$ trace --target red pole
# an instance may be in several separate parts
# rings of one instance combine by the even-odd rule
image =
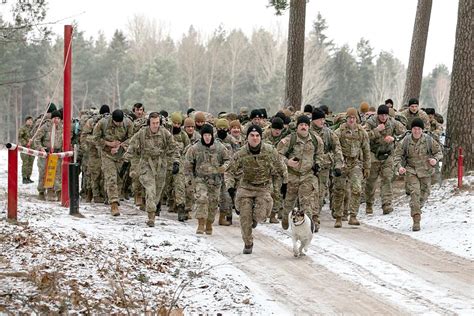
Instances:
[[[64,98],[63,105],[64,103],[63,114],[63,152],[71,150],[71,124],[72,120],[71,101],[71,90],[72,74],[71,70],[72,58],[72,33],[73,29],[71,25],[65,25],[64,30],[64,65],[65,63],[64,72]],[[70,160],[69,156],[62,159],[62,178],[61,201],[62,206],[69,207],[68,176],[68,168]]]
[[[13,150],[8,150],[8,215],[7,213],[8,220],[12,220],[17,221],[18,192],[18,149],[16,148]]]
[[[460,188],[462,187],[463,169],[463,160],[462,147],[459,147],[458,152],[458,188]]]

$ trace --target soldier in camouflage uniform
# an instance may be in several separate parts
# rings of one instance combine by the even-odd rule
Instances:
[[[139,130],[132,138],[129,146],[124,156],[124,160],[128,162],[135,157],[139,157],[139,179],[141,184],[145,189],[145,197],[146,209],[148,216],[147,225],[152,228],[155,224],[155,218],[157,206],[160,202],[165,183],[167,166],[170,161],[172,164],[172,173],[176,175],[179,171],[179,152],[178,147],[171,134],[164,126],[161,126],[161,119],[159,113],[153,112],[149,114],[148,122],[148,126]]]
[[[252,254],[253,244],[252,228],[256,227],[257,223],[265,221],[268,213],[272,210],[273,201],[271,196],[273,175],[279,174],[283,175],[283,183],[281,189],[283,197],[286,193],[288,176],[287,169],[277,151],[273,146],[262,142],[262,130],[260,126],[256,125],[251,125],[247,131],[247,139],[248,143],[235,154],[225,174],[225,181],[226,187],[231,197],[235,197],[236,210],[240,211],[240,219],[242,238],[244,242],[243,254]],[[236,190],[237,179],[241,180]]]
[[[194,118],[195,124],[195,130],[198,132],[200,132],[201,129],[206,122],[206,117],[204,113],[200,111],[196,112],[195,112]]]
[[[230,133],[234,143],[235,144],[237,145],[239,149],[243,146],[244,142],[244,138],[241,133],[241,125],[239,121],[238,120],[234,120],[229,123]]]
[[[324,146],[323,154],[321,160],[321,169],[318,174],[319,184],[319,200],[320,210],[323,206],[326,195],[329,191],[329,184],[331,171],[334,167],[334,176],[338,177],[342,175],[343,158],[339,140],[335,133],[325,125],[325,113],[316,107],[312,114],[312,131],[322,139]]]
[[[263,130],[264,119],[264,115],[259,109],[255,109],[251,111],[250,116],[250,121],[245,124],[242,129],[242,134],[243,136],[247,135],[247,130],[249,126],[256,125],[260,126],[262,129]]]
[[[335,228],[341,228],[342,224],[344,193],[347,185],[350,185],[351,193],[349,204],[349,212],[350,214],[349,225],[360,225],[357,217],[360,201],[360,197],[362,190],[362,178],[367,178],[370,171],[370,150],[369,141],[367,133],[357,122],[357,110],[354,108],[349,108],[346,112],[346,116],[347,122],[342,124],[335,132],[339,139],[344,160],[344,165],[341,176],[335,179],[334,190],[334,211],[336,219]]]
[[[395,147],[394,142],[396,136],[400,136],[406,132],[405,126],[389,116],[389,109],[385,104],[378,106],[377,114],[371,117],[366,123],[366,129],[370,140],[371,162],[370,173],[367,179],[365,194],[366,194],[366,214],[373,214],[373,207],[375,191],[378,177],[381,177],[380,189],[382,201],[382,206],[383,214],[388,214],[393,211],[392,200],[393,154]]]
[[[195,123],[194,118],[188,117],[184,121],[184,130],[190,141],[190,145],[186,148],[185,148],[182,156],[184,157],[188,148],[196,142],[200,141],[201,135],[195,129]],[[191,217],[192,207],[194,203],[194,189],[193,178],[185,178],[185,209],[188,219],[192,218]]]
[[[63,126],[61,120],[61,115],[59,111],[56,110],[51,113],[51,119],[46,119],[39,129],[34,139],[34,148],[37,150],[50,153],[55,152],[61,152],[63,144]],[[59,200],[61,193],[61,159],[58,159],[53,189],[48,189],[47,195],[47,199],[52,201],[55,200]],[[39,156],[37,162],[39,173],[39,179],[37,188],[39,193],[39,197],[41,200],[45,200],[44,176],[45,176],[46,159]]]
[[[200,140],[201,136],[200,133],[195,130],[195,122],[193,118],[189,117],[187,117],[184,121],[183,127],[185,132],[189,139],[190,143],[190,144],[194,144],[195,142]]]
[[[431,177],[434,171],[434,167],[443,157],[439,143],[432,139],[430,135],[423,133],[424,123],[420,118],[415,118],[411,123],[411,134],[407,134],[403,140],[397,146],[394,156],[394,162],[399,174],[404,175],[410,195],[410,206],[413,222],[412,231],[420,231],[421,210],[430,193]]]
[[[130,168],[129,175],[131,179],[131,187],[134,197],[134,203],[135,205],[143,208],[144,205],[143,200],[143,195],[144,189],[141,184],[139,178],[140,173],[139,164],[139,156],[133,156],[130,160]],[[147,125],[147,120],[146,116],[145,109],[142,103],[135,103],[132,110],[136,118],[133,121],[132,135],[134,135],[143,127]]]
[[[300,207],[313,222],[315,233],[319,230],[319,182],[317,175],[322,164],[322,159],[324,144],[320,138],[310,132],[310,119],[305,114],[298,117],[296,124],[297,130],[295,134],[288,135],[279,142],[277,149],[288,168],[288,191],[284,202],[282,224],[283,229],[288,229],[288,214],[294,208],[297,201]]]
[[[422,110],[419,109],[419,104],[418,99],[414,98],[413,98],[409,100],[408,105],[408,109],[402,110],[401,115],[405,117],[407,121],[406,128],[410,130],[411,128],[411,122],[416,118],[420,118],[423,122],[426,130],[430,127],[429,122],[429,118],[427,114]]]
[[[283,199],[280,190],[282,183],[283,179],[282,175],[278,174],[274,175],[272,180],[273,184],[272,196],[273,200],[273,207],[271,213],[268,215],[270,223],[278,223],[277,214],[281,219],[283,216]],[[271,123],[271,127],[266,130],[263,135],[264,142],[270,144],[276,148],[279,143],[282,139],[288,135],[288,130],[284,129],[284,124],[283,120],[279,117],[274,117]]]
[[[107,191],[108,200],[111,205],[111,215],[116,216],[120,215],[119,208],[119,194],[122,192],[123,180],[118,174],[122,167],[123,161],[123,155],[128,146],[128,142],[132,135],[132,123],[129,118],[124,117],[123,111],[116,109],[111,116],[103,118],[94,126],[93,135],[97,143],[101,148],[101,153],[102,169],[104,174],[105,184]]]
[[[25,124],[19,131],[18,140],[21,146],[29,148],[31,147],[32,130],[33,124],[33,119],[30,115],[25,118]],[[31,180],[32,169],[35,158],[35,156],[28,155],[21,152],[20,156],[22,161],[22,183],[25,184],[33,183],[34,181]]]
[[[201,129],[201,141],[194,144],[187,150],[185,160],[185,174],[187,178],[193,178],[195,186],[195,198],[194,209],[196,212],[195,216],[198,220],[198,227],[196,233],[201,234],[205,233],[211,236],[212,232],[212,225],[214,221],[218,206],[219,195],[222,182],[222,175],[230,158],[230,153],[220,141],[214,139],[213,127],[206,123]]]
[[[436,112],[434,108],[426,108],[425,111],[427,114],[429,118],[429,128],[427,128],[427,129],[431,135],[435,140],[439,142],[440,141],[440,137],[443,131],[443,126],[437,120],[435,116],[436,116]]]
[[[172,169],[168,167],[164,194],[166,194],[170,213],[171,212],[178,212],[178,221],[184,221],[188,219],[187,213],[185,210],[185,184],[184,167],[177,174],[173,174]],[[180,164],[184,166],[184,151],[189,146],[190,142],[188,135],[181,128],[183,120],[181,113],[177,112],[173,112],[170,117],[171,118],[172,126],[171,132],[174,140],[178,148],[180,159]],[[172,161],[170,161],[168,165],[172,165]]]

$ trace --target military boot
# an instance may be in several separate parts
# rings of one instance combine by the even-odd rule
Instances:
[[[287,215],[283,214],[282,220],[281,224],[283,229],[286,230],[287,230],[289,226],[288,217]]]
[[[143,204],[143,200],[141,194],[139,193],[135,193],[134,198],[134,202],[136,206],[141,206]]]
[[[226,221],[229,222],[229,225],[232,225],[232,212],[230,212],[229,215],[226,216]]]
[[[26,177],[23,177],[22,180],[23,185],[24,184],[28,184],[29,183]]]
[[[337,228],[341,228],[342,226],[342,218],[340,217],[336,217],[336,221],[334,227]]]
[[[347,221],[348,219],[348,215],[347,211],[344,211],[343,215],[341,219],[343,220],[341,221]]]
[[[249,245],[244,245],[243,254],[252,254],[253,247],[253,243]]]
[[[214,221],[207,220],[206,222],[205,233],[208,235],[212,235],[213,227],[212,228],[213,222]]]
[[[349,221],[348,224],[351,225],[356,225],[356,226],[360,225],[360,223],[356,217],[356,215],[350,215]]]
[[[39,197],[39,200],[45,201],[46,200],[45,195],[45,193],[43,192],[39,192],[38,199]]]
[[[413,217],[413,222],[412,231],[419,231],[421,229],[420,224],[421,218],[421,214],[415,214]]]
[[[87,203],[91,203],[93,198],[92,190],[87,190],[86,195],[85,202]]]
[[[187,214],[184,208],[184,205],[180,204],[181,205],[177,205],[178,217],[178,221],[183,222],[187,220]]]
[[[314,233],[317,233],[319,231],[320,225],[320,221],[318,215],[312,215],[312,220],[314,227]]]
[[[61,190],[59,190],[55,192],[56,196],[56,200],[59,201],[61,201]]]
[[[371,215],[373,214],[373,208],[371,204],[367,204],[366,207],[366,214]]]
[[[196,234],[204,234],[205,229],[206,219],[202,218],[199,218],[198,221],[198,227],[196,231]]]
[[[154,227],[155,225],[155,213],[153,212],[149,212],[147,213],[148,215],[148,219],[146,223],[148,227]]]
[[[119,216],[120,214],[118,207],[118,202],[112,202],[111,205],[111,215],[114,216]]]
[[[279,220],[277,218],[277,213],[275,212],[271,212],[269,218],[269,222],[273,224],[275,224],[279,223]]]
[[[28,177],[27,178],[28,183],[34,183],[34,181],[30,179],[32,178]]]
[[[226,216],[224,212],[220,212],[219,215],[219,219],[218,224],[221,226],[230,226],[231,224],[231,223],[227,221]]]
[[[161,202],[159,202],[156,207],[156,211],[155,212],[156,216],[160,216],[161,210]]]
[[[384,215],[390,214],[393,210],[392,206],[389,204],[385,204],[382,206],[383,214]]]
[[[95,203],[99,203],[103,204],[105,201],[106,200],[102,197],[100,196],[97,196],[93,197],[94,204]]]

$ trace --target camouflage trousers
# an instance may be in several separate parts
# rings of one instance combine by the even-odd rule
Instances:
[[[140,159],[139,157],[135,157],[130,160],[130,167],[129,176],[131,179],[131,189],[133,194],[141,193],[143,190],[143,188],[141,184],[139,179],[140,173]]]
[[[169,208],[173,208],[178,205],[185,205],[185,178],[182,166],[176,176],[172,174],[172,170],[167,170],[166,178],[165,183],[165,191],[163,194],[167,197]],[[185,164],[181,163],[180,165],[183,166]]]
[[[331,168],[322,168],[319,172],[318,176],[319,182],[319,211],[321,210],[324,204],[324,201],[328,192],[329,192],[329,184]]]
[[[193,209],[196,213],[195,217],[198,219],[205,219],[208,221],[213,222],[217,213],[219,196],[220,192],[220,188],[222,184],[222,180],[218,177],[214,178],[210,177],[194,177],[195,187],[195,201]]]
[[[224,214],[226,216],[231,216],[232,214],[232,200],[227,190],[226,189],[225,185],[221,185],[220,191],[218,204],[219,208],[219,212]]]
[[[348,198],[348,211],[350,215],[357,215],[359,210],[360,202],[360,197],[362,190],[362,180],[363,176],[361,167],[359,163],[355,163],[347,166],[342,169],[342,176],[334,178],[334,196],[333,201],[334,209],[334,213],[336,217],[343,217],[343,206],[345,198]],[[345,193],[347,189],[349,192]]]
[[[283,199],[281,193],[281,188],[283,180],[282,177],[278,176],[273,176],[272,182],[273,186],[271,195],[273,199],[273,207],[271,211],[272,213],[276,213],[282,215],[283,211]],[[267,214],[268,217],[271,214]]]
[[[37,165],[39,173],[38,183],[37,188],[38,192],[45,192],[44,183],[45,172],[46,166],[46,158],[38,157],[37,161]],[[57,192],[61,190],[61,171],[62,159],[58,159],[57,164],[56,173],[54,182],[54,186],[53,188],[54,192]]]
[[[381,180],[380,185],[380,190],[382,202],[382,207],[387,208],[391,207],[393,195],[392,188],[393,166],[393,159],[391,156],[387,159],[382,161],[375,159],[374,155],[372,155],[371,166],[369,177],[367,179],[365,189],[365,194],[366,202],[368,206],[372,206],[374,202],[375,197],[375,193],[377,180],[380,176]]]
[[[88,160],[88,167],[87,169],[88,173],[87,177],[94,197],[101,197],[99,196],[106,197],[105,191],[104,174],[102,170],[102,162],[100,153],[96,150],[90,150]]]
[[[122,166],[123,162],[120,160],[115,160],[111,158],[106,155],[102,155],[101,159],[102,163],[102,170],[104,174],[105,185],[107,192],[108,199],[109,203],[119,202],[119,195],[122,190],[123,182],[121,178],[120,178],[118,174]]]
[[[22,162],[22,177],[25,178],[30,178],[32,174],[33,165],[35,158],[35,156],[32,156],[22,153],[20,155]]]
[[[195,188],[193,179],[187,179],[186,177],[185,182],[185,210],[189,212],[190,211],[192,211],[194,200]]]
[[[421,214],[422,212],[421,210],[428,197],[430,193],[431,183],[431,176],[425,177],[418,177],[413,174],[408,173],[405,175],[405,179],[408,191],[410,194],[410,202],[411,216],[414,216],[416,214]]]
[[[81,195],[86,193],[85,192],[92,189],[91,185],[92,185],[91,181],[90,180],[90,173],[88,169],[88,154],[84,155],[82,155],[82,158],[80,163],[80,167],[82,176],[81,181]]]
[[[236,207],[240,212],[240,222],[242,239],[246,245],[253,244],[252,225],[254,220],[259,223],[264,222],[271,211],[273,206],[273,200],[271,196],[271,189],[267,187],[257,187],[247,188],[238,187],[235,200]]]
[[[147,213],[155,213],[157,206],[161,199],[165,183],[166,175],[166,168],[161,167],[161,159],[151,161],[150,158],[148,162],[140,163],[140,171],[139,180],[141,184],[145,190],[145,205]],[[153,163],[153,165],[149,164]]]
[[[299,208],[305,212],[311,219],[313,215],[319,216],[320,205],[319,202],[319,181],[317,177],[313,175],[312,171],[301,176],[290,173],[288,175],[288,179],[287,192],[285,200],[283,216],[287,217],[289,213],[295,206],[298,201]]]

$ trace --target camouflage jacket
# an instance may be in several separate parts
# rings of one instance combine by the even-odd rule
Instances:
[[[62,122],[58,123],[55,127],[51,120],[45,120],[39,129],[35,137],[34,142],[34,148],[38,150],[44,149],[50,151],[52,148],[54,152],[61,152],[63,145],[63,126]],[[52,139],[53,130],[54,128],[54,141]],[[55,143],[53,147],[53,142]]]
[[[318,142],[316,149],[313,143],[312,137],[309,133],[306,138],[302,138],[296,131],[296,141],[290,153],[289,154],[292,134],[288,135],[279,142],[277,146],[277,149],[285,164],[287,164],[288,159],[295,158],[299,158],[299,165],[296,169],[288,166],[288,172],[295,174],[302,175],[309,173],[312,173],[312,169],[315,164],[322,165],[323,161],[322,162],[324,144],[320,137],[312,133]]]
[[[429,164],[428,159],[433,158],[439,161],[443,158],[442,150],[438,142],[433,139],[430,143],[427,137],[432,137],[423,133],[419,140],[415,140],[409,132],[402,141],[398,143],[394,156],[394,163],[397,171],[402,166],[406,167],[407,172],[420,177],[428,177],[432,175],[434,171],[434,167]],[[404,146],[404,142],[408,142],[407,146]],[[431,149],[430,147],[431,142]]]
[[[128,143],[132,135],[132,122],[126,117],[124,117],[122,124],[118,126],[114,124],[113,120],[111,115],[100,119],[93,129],[93,135],[95,142],[99,148],[101,148],[102,155],[105,155],[110,158],[115,159],[121,159],[124,153],[128,146]],[[118,141],[122,143],[122,145],[119,150],[116,154],[111,154],[111,148],[104,143],[107,141]]]
[[[372,159],[383,160],[387,159],[378,159],[386,155],[391,155],[395,148],[395,142],[388,143],[384,141],[385,136],[390,136],[394,137],[403,135],[406,131],[406,129],[404,125],[398,121],[391,117],[388,117],[385,124],[385,129],[379,132],[376,128],[380,123],[377,115],[373,115],[366,123],[365,127],[370,141],[370,149],[372,153]]]
[[[443,131],[443,127],[435,118],[431,119],[430,117],[429,133],[430,132],[435,139],[435,140],[439,141],[441,135]]]
[[[140,117],[142,118],[138,118],[133,121],[133,126],[132,133],[133,135],[137,133],[141,128],[147,126],[147,118],[145,117]]]
[[[401,112],[401,114],[405,117],[407,121],[406,125],[407,129],[411,130],[411,125],[412,121],[416,118],[420,118],[423,122],[425,127],[424,130],[429,130],[430,123],[429,122],[429,117],[427,113],[422,110],[418,110],[418,112],[414,114],[410,112],[409,107]]]
[[[282,130],[280,135],[276,137],[275,138],[272,134],[272,128],[270,127],[266,129],[263,134],[263,141],[276,147],[281,140],[285,137],[290,134],[290,133],[289,129],[284,129]]]
[[[33,126],[29,126],[25,125],[19,130],[18,135],[18,141],[21,146],[27,147],[28,143],[30,140],[32,136]]]
[[[359,161],[362,161],[364,169],[370,169],[371,164],[370,151],[369,140],[367,132],[357,123],[355,129],[350,128],[347,123],[343,123],[335,132],[339,139],[344,160],[346,165],[351,166]]]
[[[324,144],[322,157],[321,158],[322,161],[321,168],[331,168],[334,164],[334,168],[342,168],[343,164],[343,157],[341,147],[338,136],[331,129],[327,127],[319,128],[316,125],[312,124],[312,131],[321,138]]]
[[[221,178],[224,171],[228,165],[231,157],[231,153],[219,140],[215,139],[213,144],[208,147],[203,145],[200,141],[191,146],[186,152],[185,161],[185,168],[184,170],[186,177],[191,178],[191,177],[210,178]]]
[[[276,149],[271,145],[262,142],[260,152],[256,154],[251,153],[248,144],[241,148],[233,157],[231,162],[224,175],[226,188],[232,188],[236,187],[236,179],[240,179],[240,186],[247,189],[253,189],[256,187],[267,189],[271,188],[273,176],[283,176],[283,183],[287,183],[288,179],[288,174],[287,169]]]

